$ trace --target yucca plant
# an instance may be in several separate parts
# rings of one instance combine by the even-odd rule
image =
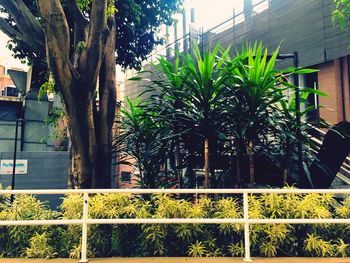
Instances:
[[[179,54],[173,63],[162,57],[158,59],[158,79],[149,81],[145,93],[149,97],[146,103],[141,103],[139,98],[135,105],[127,100],[127,106],[121,111],[124,116],[120,126],[123,132],[118,139],[123,147],[121,151],[134,157],[142,177],[149,178],[159,177],[160,172],[170,176],[176,175],[178,185],[183,187],[184,177],[183,170],[187,175],[187,181],[193,181],[194,170],[204,163],[204,187],[209,187],[209,174],[211,173],[211,182],[214,187],[224,185],[222,177],[229,177],[236,171],[236,186],[241,185],[242,158],[248,156],[248,171],[250,184],[255,185],[255,156],[262,156],[275,166],[282,169],[285,184],[295,161],[295,154],[290,154],[297,140],[295,134],[298,129],[302,129],[303,138],[307,139],[305,127],[297,127],[294,98],[290,95],[298,88],[288,82],[288,77],[294,74],[304,74],[315,72],[315,70],[292,68],[281,70],[275,69],[279,48],[270,55],[261,43],[243,45],[242,51],[236,51],[232,59],[229,55],[229,49],[222,50],[218,44],[213,51],[201,52],[197,45],[192,54]],[[304,95],[315,93],[321,96],[320,92],[310,89],[303,89],[301,100],[306,100]],[[307,115],[311,108],[307,106],[301,115]],[[166,185],[165,184],[152,184],[157,187]],[[221,169],[221,173],[215,173],[215,169]],[[309,140],[304,140],[305,143],[310,144]]]
[[[185,150],[183,146],[183,134],[187,132],[189,120],[186,115],[185,112],[186,105],[183,100],[182,92],[184,92],[185,86],[184,82],[187,73],[183,66],[183,57],[178,55],[173,63],[167,60],[163,57],[159,57],[157,65],[153,65],[158,73],[159,79],[153,80],[147,85],[145,93],[149,96],[149,102],[147,109],[148,111],[158,112],[158,120],[156,120],[169,128],[168,133],[164,139],[168,140],[168,144],[169,148],[168,153],[168,158],[172,160],[172,153],[175,157],[175,164],[173,168],[176,172],[178,186],[181,187],[183,179],[183,170],[185,163]]]
[[[231,95],[226,103],[228,112],[230,112],[231,125],[233,126],[233,132],[239,146],[237,150],[243,150],[239,148],[244,146],[248,156],[249,168],[249,181],[251,185],[255,184],[254,152],[258,151],[263,152],[271,143],[271,139],[274,140],[273,136],[276,126],[280,120],[279,116],[286,108],[281,109],[280,105],[285,101],[287,96],[286,91],[292,87],[296,88],[288,82],[287,77],[293,74],[305,74],[315,72],[315,70],[308,69],[290,68],[283,70],[279,70],[275,68],[279,52],[279,48],[269,54],[267,49],[263,47],[262,43],[255,42],[254,45],[250,44],[243,45],[242,51],[236,51],[236,59],[232,61],[228,61],[228,65],[231,75]],[[288,122],[291,119],[284,119]]]
[[[162,79],[153,81],[148,87],[147,91],[150,95],[150,109],[159,112],[159,117],[163,119],[172,129],[172,134],[168,136],[174,140],[176,145],[176,166],[181,168],[183,164],[181,156],[181,143],[190,154],[194,155],[197,147],[196,142],[203,148],[197,152],[203,156],[205,174],[204,187],[208,188],[209,184],[210,159],[209,161],[209,146],[217,143],[217,139],[220,126],[224,126],[222,119],[223,112],[220,107],[223,99],[223,91],[226,86],[226,82],[229,76],[225,70],[222,57],[226,57],[230,49],[222,51],[218,44],[213,51],[202,54],[198,46],[195,46],[193,55],[188,54],[186,55],[179,54],[174,63],[168,61],[161,57],[158,62]],[[178,178],[181,183],[181,177],[178,170]]]
[[[147,110],[147,102],[142,103],[140,98],[137,99],[135,103],[126,97],[127,106],[121,109],[122,117],[122,121],[120,125],[120,133],[115,142],[115,146],[116,150],[123,154],[124,160],[129,161],[129,165],[136,165],[136,167],[139,171],[139,183],[142,187],[151,188],[156,188],[162,164],[163,165],[167,157],[167,145],[168,141],[165,139],[168,135],[168,129],[164,122],[159,122],[159,113]],[[132,158],[131,162],[128,158]],[[136,159],[136,163],[132,161]]]
[[[262,43],[258,44],[256,44],[244,46],[241,52],[236,52],[236,56],[241,58],[231,65],[232,83],[232,89],[236,89],[237,92],[232,100],[233,104],[229,104],[231,112],[235,112],[238,106],[241,115],[240,122],[236,127],[239,126],[240,131],[236,133],[238,140],[242,141],[246,149],[249,161],[249,183],[255,185],[254,157],[253,156],[255,144],[259,144],[269,132],[270,128],[270,123],[273,123],[273,109],[276,103],[283,98],[283,91],[286,88],[280,85],[283,81],[282,77],[275,68],[276,60],[280,49],[275,50],[270,57],[267,49],[263,48]]]
[[[207,51],[202,54],[198,46],[194,47],[194,57],[187,55],[184,58],[184,63],[187,74],[184,82],[188,90],[184,90],[181,94],[187,106],[186,111],[194,126],[192,133],[197,135],[201,138],[204,147],[203,151],[204,161],[204,189],[209,187],[210,160],[209,159],[210,145],[215,143],[218,136],[218,132],[221,126],[226,125],[220,121],[224,112],[221,107],[221,103],[224,98],[223,96],[227,81],[230,77],[224,69],[224,60],[220,57],[226,57],[230,49],[224,50],[220,55],[220,47],[218,44],[212,52]]]

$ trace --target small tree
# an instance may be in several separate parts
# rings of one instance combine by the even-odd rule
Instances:
[[[121,110],[122,116],[122,120],[119,128],[120,132],[119,136],[115,140],[115,148],[121,155],[121,161],[133,166],[139,171],[139,185],[145,188],[157,188],[157,182],[159,182],[161,170],[162,166],[166,166],[168,146],[168,140],[165,138],[170,137],[168,127],[161,122],[159,117],[159,113],[147,110],[147,102],[142,104],[139,98],[138,98],[135,103],[126,97],[126,107]]]
[[[237,90],[235,96],[229,105],[229,111],[237,112],[237,107],[240,112],[239,122],[235,126],[236,130],[235,134],[239,145],[244,145],[246,149],[249,161],[249,177],[250,184],[255,185],[254,152],[255,144],[261,144],[269,133],[274,122],[275,104],[283,98],[283,90],[285,90],[285,86],[283,86],[283,75],[278,72],[275,68],[275,64],[279,49],[275,50],[268,60],[268,51],[263,49],[262,44],[256,44],[253,46],[249,46],[243,49],[242,54],[238,53],[235,55],[241,58],[236,63],[231,66],[232,74],[232,88]],[[236,121],[233,117],[232,122]]]

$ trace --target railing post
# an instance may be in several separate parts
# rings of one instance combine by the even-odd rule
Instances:
[[[249,224],[247,220],[249,219],[249,213],[248,198],[248,194],[249,193],[245,192],[243,194],[243,204],[244,220],[246,220],[245,224],[244,225],[244,239],[245,253],[244,262],[252,262],[252,260],[250,256],[250,239]]]
[[[88,262],[87,255],[87,235],[88,227],[87,223],[88,215],[88,200],[89,194],[88,192],[84,192],[83,199],[83,215],[82,234],[82,238],[81,257],[79,263],[84,263]]]

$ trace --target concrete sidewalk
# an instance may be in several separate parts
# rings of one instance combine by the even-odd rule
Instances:
[[[159,257],[157,258],[112,258],[96,259],[92,259],[88,262],[95,263],[242,263],[244,259],[240,258],[186,258],[165,258]],[[324,263],[350,263],[350,258],[253,258],[253,262],[262,263]],[[76,263],[79,261],[76,259],[47,259],[49,260],[41,259],[10,259],[0,258],[0,263]]]

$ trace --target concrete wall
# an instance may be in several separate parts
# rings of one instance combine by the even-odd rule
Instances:
[[[15,178],[15,189],[67,189],[67,183],[68,159],[68,152],[17,152],[17,160],[23,159],[28,161],[28,174],[18,174]],[[57,195],[44,195],[38,197],[44,201],[49,201],[50,207],[55,209],[61,202],[61,196]],[[3,187],[11,186],[11,181],[12,175],[0,175],[0,182]],[[13,159],[13,152],[0,152],[0,159],[6,159],[10,160]]]
[[[46,100],[38,101],[37,97],[28,98],[22,103],[19,98],[5,97],[0,97],[0,152],[12,151],[14,147],[14,143],[16,122],[16,107],[22,108],[23,114],[19,114],[20,118],[18,136],[19,143],[18,144],[19,150],[31,152],[36,151],[50,151],[54,150],[54,140],[53,135],[55,131],[53,127],[51,127],[45,122],[48,118],[49,110],[49,102]]]

